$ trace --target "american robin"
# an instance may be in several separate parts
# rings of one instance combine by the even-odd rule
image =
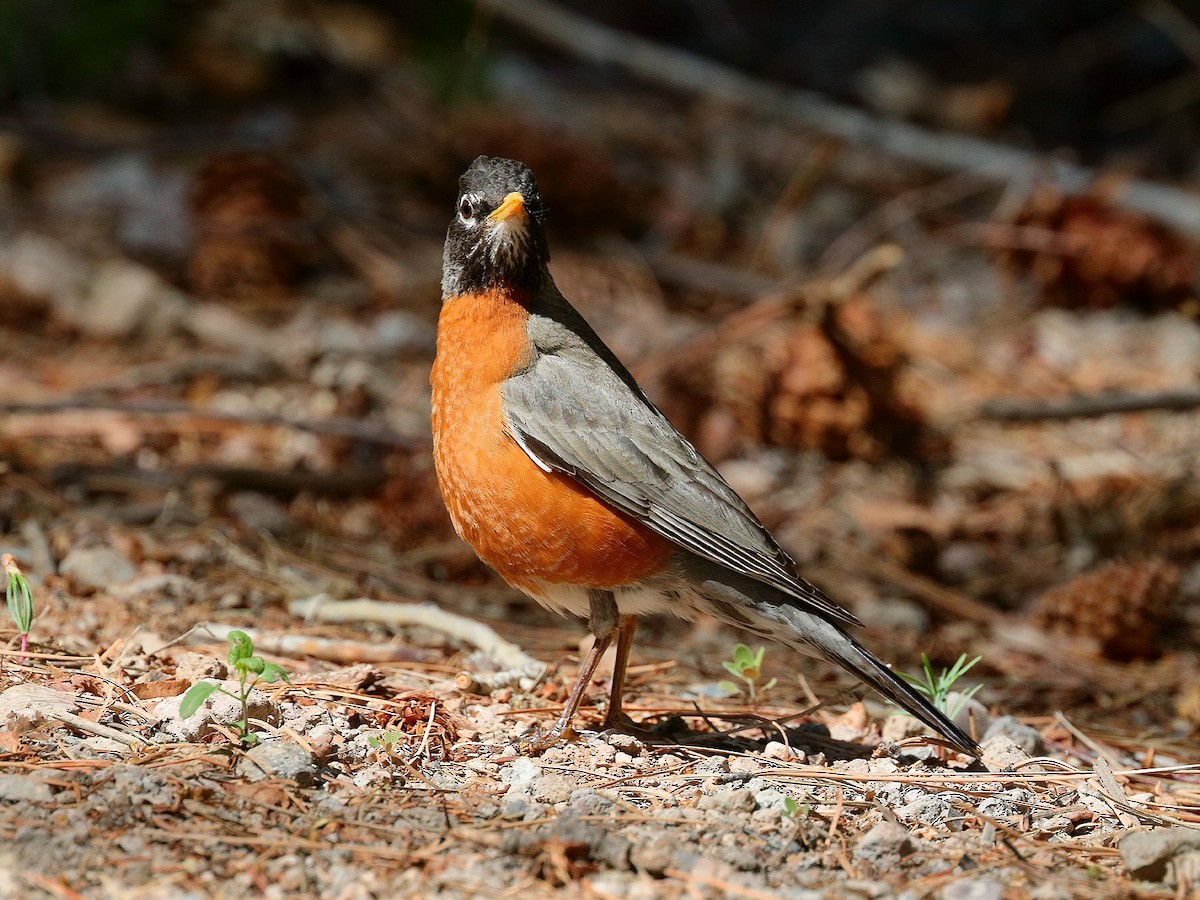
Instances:
[[[434,457],[440,488],[456,530],[505,580],[550,609],[587,617],[594,641],[559,719],[547,733],[522,745],[527,752],[546,748],[564,738],[601,657],[615,638],[617,651],[605,727],[629,725],[622,711],[622,686],[638,616],[662,612],[692,619],[702,613],[805,652],[832,660],[935,729],[961,750],[976,755],[978,747],[970,737],[844,630],[862,623],[798,574],[795,565],[738,495],[650,401],[629,372],[556,287],[549,271],[544,209],[532,171],[519,161],[479,156],[461,178],[456,211],[446,237],[436,358],[431,372]]]

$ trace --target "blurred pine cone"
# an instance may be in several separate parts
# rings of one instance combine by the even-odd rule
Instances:
[[[1147,217],[1116,208],[1101,194],[1065,195],[1052,188],[1037,188],[1012,223],[1019,230],[1026,229],[1032,241],[1021,247],[1008,247],[996,251],[1000,263],[1011,270],[1031,276],[1041,290],[1041,301],[1046,305],[1074,308],[1106,309],[1123,303],[1149,312],[1176,308],[1196,296],[1197,250],[1167,228]]]
[[[213,156],[199,169],[192,187],[190,201],[197,234],[188,270],[195,290],[203,295],[244,299],[274,299],[285,293],[314,262],[317,247],[311,225],[312,197],[303,179],[286,162],[272,155],[249,152],[230,152]]]
[[[875,460],[890,452],[911,456],[926,437],[922,412],[899,393],[899,379],[906,364],[905,352],[865,295],[858,295],[829,309],[820,324],[798,320],[769,328],[751,340],[727,346],[716,358],[713,375],[713,401],[731,413],[743,438],[756,442],[819,451],[834,460],[854,458]]]
[[[1068,636],[1094,642],[1104,657],[1120,661],[1158,656],[1160,649],[1158,638],[1164,625],[1174,617],[1175,596],[1181,574],[1176,567],[1161,558],[1148,558],[1111,562],[1045,592],[1037,599],[1031,612],[1031,620],[1039,628],[1052,634]]]

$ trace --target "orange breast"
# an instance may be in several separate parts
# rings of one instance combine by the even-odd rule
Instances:
[[[608,507],[568,476],[543,471],[529,459],[508,432],[500,387],[528,358],[527,313],[519,298],[497,290],[487,294],[452,298],[444,303],[439,320],[437,354],[432,371],[434,459],[440,487],[455,528],[477,553],[511,584],[536,594],[536,580],[603,589],[632,583],[659,571],[674,549],[672,544],[631,518]]]

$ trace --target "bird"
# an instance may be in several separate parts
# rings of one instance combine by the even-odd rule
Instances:
[[[559,717],[548,731],[520,743],[523,753],[540,752],[573,735],[572,722],[604,652],[615,642],[616,654],[604,729],[624,730],[634,726],[622,708],[624,679],[639,617],[667,613],[691,620],[703,614],[838,665],[941,734],[952,747],[978,757],[978,745],[968,734],[864,647],[847,630],[863,623],[799,574],[797,566],[731,486],[650,400],[633,376],[556,286],[549,269],[546,210],[531,169],[517,160],[479,155],[463,173],[445,243],[435,358],[430,373],[434,464],[440,491],[456,531],[504,580],[550,610],[586,618],[594,639]]]

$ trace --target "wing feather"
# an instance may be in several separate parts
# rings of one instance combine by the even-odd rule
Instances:
[[[528,367],[505,382],[502,394],[513,438],[534,461],[570,475],[605,501],[688,551],[778,589],[797,606],[843,624],[856,625],[860,622],[796,573],[795,566],[737,494],[646,397],[630,376],[577,315],[569,330],[556,321],[536,323],[553,338],[533,341],[537,352]],[[611,369],[595,366],[597,344]]]

